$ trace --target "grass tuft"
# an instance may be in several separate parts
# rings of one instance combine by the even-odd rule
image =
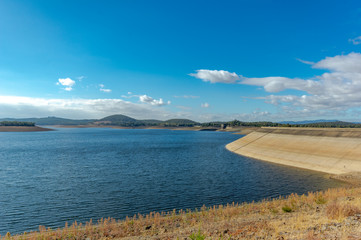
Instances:
[[[283,212],[289,213],[293,211],[292,208],[286,205],[287,206],[282,207]]]
[[[188,237],[192,240],[203,240],[207,237],[206,236],[202,234],[200,230],[196,233],[193,233]]]

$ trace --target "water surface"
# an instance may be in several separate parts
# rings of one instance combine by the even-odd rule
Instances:
[[[230,152],[225,149],[226,144],[241,137],[230,133],[162,130],[131,130],[95,128],[87,129],[60,129],[50,132],[0,133],[0,235],[8,231],[15,233],[37,229],[39,225],[55,228],[64,226],[65,222],[96,220],[102,217],[111,217],[119,219],[139,213],[145,214],[154,211],[169,211],[175,209],[193,209],[198,207],[237,202],[253,201],[285,195],[295,192],[300,194],[342,185],[341,183],[327,178],[321,173],[278,165],[246,158]]]

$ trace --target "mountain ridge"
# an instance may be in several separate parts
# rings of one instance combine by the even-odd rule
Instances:
[[[338,128],[342,127],[353,128],[361,128],[361,124],[359,123],[345,122],[337,120],[327,120],[323,119],[317,120],[293,121],[271,122],[264,121],[254,122],[244,122],[236,120],[225,122],[227,121],[217,121],[201,123],[189,119],[177,118],[165,120],[149,119],[137,119],[121,114],[114,114],[98,119],[81,119],[77,120],[64,118],[55,117],[53,116],[41,118],[2,118],[0,121],[12,121],[31,122],[36,124],[34,125],[51,126],[59,125],[70,126],[108,126],[131,127],[193,127],[197,126],[209,128],[214,128],[239,127],[317,127]]]

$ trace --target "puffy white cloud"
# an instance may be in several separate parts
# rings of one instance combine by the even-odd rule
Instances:
[[[207,103],[202,103],[201,106],[203,108],[209,108],[210,105],[206,102]]]
[[[285,111],[290,111],[294,112],[295,110],[309,114],[317,112],[323,112],[323,114],[327,111],[336,113],[354,108],[361,107],[361,54],[357,53],[351,53],[347,55],[340,55],[333,57],[328,57],[312,65],[313,68],[325,69],[330,71],[323,74],[312,79],[308,79],[304,80],[300,79],[283,79],[280,84],[283,86],[278,88],[278,90],[289,89],[293,89],[306,92],[307,93],[300,96],[276,96],[272,95],[267,97],[267,101],[273,104],[279,105],[283,105]],[[267,92],[267,85],[275,81],[267,81],[263,85],[263,86]],[[285,107],[284,105],[292,105]]]
[[[352,52],[353,53],[351,53],[347,55],[340,55],[333,57],[327,57],[324,59],[318,62],[313,65],[313,68],[324,69],[330,70],[335,72],[352,73],[361,73],[361,54]]]
[[[145,95],[141,95],[140,97],[139,95],[139,100],[144,103],[148,103],[152,105],[158,106],[162,106],[171,104],[171,102],[170,101],[164,102],[162,98],[161,98],[158,100],[155,99],[149,96]]]
[[[70,91],[74,88],[72,88],[74,84],[75,86],[75,81],[69,78],[59,78],[57,84],[58,85],[64,86],[65,87],[64,90],[69,91]]]
[[[278,93],[288,89],[300,91],[298,95],[271,95],[262,98],[267,102],[276,105],[284,113],[288,113],[294,115],[300,114],[304,116],[313,116],[320,115],[325,116],[331,114],[338,115],[347,111],[358,112],[354,109],[361,107],[361,54],[353,52],[346,55],[339,55],[332,57],[327,57],[315,63],[303,61],[305,63],[312,65],[312,68],[321,69],[325,69],[327,72],[309,79],[294,78],[290,78],[278,76],[258,78],[253,78],[241,77],[237,83],[263,87],[266,92]]]
[[[199,69],[201,70],[196,70],[196,73],[192,73],[188,75],[198,78],[206,82],[217,83],[217,82],[222,83],[234,83],[238,80],[240,80],[240,76],[233,72],[233,73],[227,71],[221,70],[215,70]]]
[[[294,89],[304,91],[310,91],[317,92],[320,85],[321,84],[317,81],[312,80],[292,79],[284,77],[265,77],[263,78],[243,78],[242,83],[241,81],[242,84],[260,86],[264,87],[264,89],[268,92],[278,92],[282,91],[286,89]]]
[[[16,96],[0,96],[0,117],[4,118],[7,117],[38,117],[55,116],[75,119],[94,118],[99,118],[118,113],[123,114],[140,119],[149,118],[161,119],[165,120],[166,119],[180,117],[177,113],[168,112],[160,108],[152,106],[152,105],[128,102],[120,99],[54,99],[36,98]]]

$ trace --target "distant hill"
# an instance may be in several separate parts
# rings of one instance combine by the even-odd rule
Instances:
[[[161,124],[165,126],[191,126],[198,125],[200,124],[196,122],[188,119],[171,119],[167,120],[162,123]]]
[[[116,114],[118,115],[114,115],[108,116],[97,121],[108,121],[114,123],[133,123],[139,121],[135,119],[121,114]]]
[[[335,128],[361,128],[361,123],[355,123],[332,120],[325,120],[289,121],[285,121],[277,123],[271,122],[244,122],[236,120],[225,122],[220,121],[201,123],[188,119],[171,119],[164,121],[153,119],[146,119],[140,120],[121,114],[115,114],[117,115],[112,115],[99,119],[90,119],[76,120],[56,117],[36,118],[6,118],[0,119],[0,121],[15,121],[20,122],[35,123],[35,125],[86,125],[109,126],[134,127],[149,127],[153,126],[164,127],[190,127],[197,126],[218,128],[225,127],[298,127],[312,127]]]
[[[152,119],[147,119],[145,120],[137,120],[147,125],[157,125],[163,122],[164,121]]]
[[[6,118],[0,119],[0,121],[8,121],[29,122],[34,123],[37,125],[97,125],[101,126],[108,125],[121,126],[130,127],[153,126],[169,126],[173,127],[182,126],[193,126],[198,124],[197,122],[187,119],[172,119],[165,121],[150,119],[138,120],[125,115],[120,114],[116,114],[99,119],[91,119],[77,120],[62,118],[55,117],[37,118]]]
[[[151,119],[139,120],[123,115],[119,114],[117,115],[112,115],[98,120],[94,122],[94,124],[101,125],[105,125],[126,126],[130,126],[134,127],[145,126],[169,126],[173,127],[182,126],[193,126],[199,123],[196,122],[188,119],[172,119],[164,121]]]
[[[303,127],[313,127],[330,128],[360,128],[361,126],[361,124],[357,123],[346,122],[340,121],[337,121],[333,122],[320,122],[304,124],[294,124],[290,126]]]

